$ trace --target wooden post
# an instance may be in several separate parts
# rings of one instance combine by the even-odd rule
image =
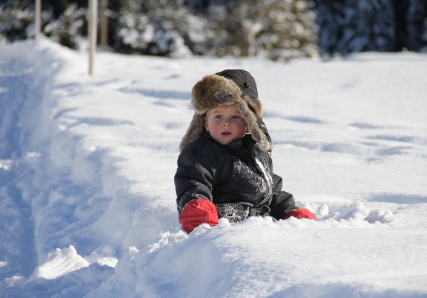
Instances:
[[[92,76],[94,75],[94,57],[96,49],[97,43],[97,0],[89,0],[89,31],[88,29],[89,37],[89,75]]]
[[[101,35],[101,46],[103,51],[105,51],[107,50],[108,42],[108,17],[106,13],[107,11],[108,4],[108,0],[101,0],[101,29],[100,27]]]
[[[35,0],[35,38],[38,38],[40,34],[41,30],[41,0]]]

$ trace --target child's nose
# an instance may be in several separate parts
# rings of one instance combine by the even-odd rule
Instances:
[[[228,120],[224,120],[222,124],[224,126],[231,126],[231,122]]]

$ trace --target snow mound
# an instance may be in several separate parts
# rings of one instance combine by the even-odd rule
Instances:
[[[71,244],[68,248],[60,249],[58,248],[48,254],[46,262],[40,266],[37,267],[30,279],[35,278],[43,278],[48,280],[55,279],[68,273],[85,267],[89,266],[89,263],[82,257],[78,255],[76,249]]]
[[[44,39],[0,46],[0,296],[5,297],[280,297],[422,297],[427,295],[426,277],[427,197],[427,124],[425,120],[427,85],[427,56],[413,53],[356,55],[348,60],[335,59],[329,62],[303,60],[285,64],[258,59],[215,59],[200,57],[172,60],[163,58],[96,53],[95,78],[87,75],[87,55],[66,49]],[[256,78],[265,112],[263,118],[273,139],[274,172],[283,177],[284,189],[294,195],[298,206],[307,208],[316,213],[317,221],[294,219],[274,221],[270,218],[251,218],[235,225],[222,218],[216,227],[202,225],[188,235],[181,230],[177,218],[173,180],[179,144],[193,114],[190,104],[192,86],[206,74],[217,72],[227,68],[245,68]]]

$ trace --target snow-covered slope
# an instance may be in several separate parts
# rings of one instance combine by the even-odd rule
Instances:
[[[371,53],[359,54],[348,59],[327,62],[304,60],[283,64],[264,60],[195,58],[174,60],[153,57],[125,56],[107,53],[97,53],[95,78],[87,76],[87,54],[68,50],[44,39],[0,46],[0,297],[414,297],[427,296],[427,150],[427,55],[411,53],[383,54]],[[283,177],[286,190],[294,194],[299,206],[307,207],[318,215],[317,221],[291,219],[275,223],[269,218],[255,218],[233,225],[222,219],[217,227],[201,226],[189,235],[182,232],[177,221],[173,180],[179,144],[192,116],[189,100],[192,86],[206,74],[217,72],[227,68],[245,68],[255,77],[265,112],[264,119],[273,138],[275,172]]]

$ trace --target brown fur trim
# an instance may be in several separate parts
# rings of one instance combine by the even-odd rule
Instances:
[[[244,96],[244,98],[243,98],[250,108],[254,111],[257,116],[261,118],[263,113],[261,101],[259,101],[260,107],[259,107],[255,104],[253,102],[248,96]]]
[[[248,124],[248,129],[252,137],[258,144],[261,150],[271,150],[271,145],[269,141],[267,139],[265,135],[260,129],[258,126],[255,116],[246,103],[246,101],[240,99],[238,103],[236,105],[243,118],[245,119],[247,124]]]
[[[191,103],[194,109],[197,114],[204,114],[208,110],[216,106],[220,105],[224,105],[235,104],[241,97],[242,93],[239,87],[232,81],[223,77],[216,75],[207,75],[200,81],[196,83],[192,90],[192,99]]]
[[[203,116],[204,115],[194,114],[186,133],[182,139],[179,147],[180,151],[182,151],[186,145],[187,145],[193,142],[202,136],[205,130]]]

